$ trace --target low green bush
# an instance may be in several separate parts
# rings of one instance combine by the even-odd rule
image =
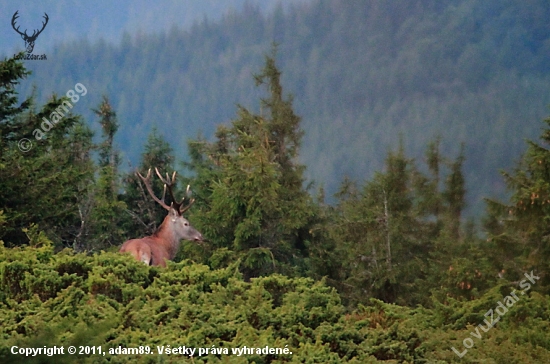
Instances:
[[[51,244],[43,243],[36,246],[9,249],[0,245],[0,363],[182,363],[379,363],[475,363],[541,363],[550,362],[550,299],[530,291],[503,316],[497,326],[475,338],[470,334],[483,320],[485,312],[496,305],[508,287],[499,285],[477,300],[465,302],[449,299],[444,302],[433,296],[434,308],[407,308],[374,300],[352,312],[346,311],[337,292],[322,281],[273,275],[244,281],[235,264],[216,270],[189,261],[169,262],[167,268],[148,267],[127,255],[102,252],[96,255],[74,254],[70,249],[54,254]],[[64,346],[65,355],[25,357],[11,352],[13,346],[38,348]],[[106,354],[66,354],[69,345],[101,348]],[[465,349],[462,343],[465,338],[473,338],[474,345],[461,359],[451,350],[452,345],[461,352]],[[193,358],[186,354],[166,355],[166,348],[196,348]],[[120,350],[124,348],[139,348],[136,354],[110,354],[108,350]],[[266,347],[288,349],[292,354],[271,354]],[[209,351],[199,357],[199,348]],[[232,349],[242,350],[234,354]]]

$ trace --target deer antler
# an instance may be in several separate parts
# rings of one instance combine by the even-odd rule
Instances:
[[[35,40],[38,36],[45,28],[49,20],[47,13],[42,17],[46,20],[43,22],[43,26],[41,30],[34,30],[32,35],[31,36],[27,35],[27,31],[26,28],[24,33],[23,33],[19,31],[19,27],[16,28],[16,21],[18,17],[19,19],[18,11],[16,11],[13,16],[12,19],[11,23],[14,30],[21,35],[30,40]]]
[[[47,14],[45,12],[45,15],[43,17],[45,18],[45,22],[43,22],[43,26],[41,30],[36,33],[37,30],[34,31],[32,36],[29,38],[33,38],[36,39],[40,33],[44,30],[49,20],[49,18]]]
[[[158,168],[155,168],[155,171],[160,180],[164,183],[164,191],[166,192],[167,188],[170,195],[173,204],[176,205],[176,200],[173,194],[172,186],[175,184],[176,172],[176,171],[173,172],[171,180],[169,177],[168,173],[166,173],[166,179],[164,179],[158,170]]]
[[[181,211],[182,214],[186,211],[194,204],[195,200],[194,198],[190,198],[189,204],[183,209]],[[190,185],[188,185],[186,191],[186,196],[189,197],[190,197]],[[183,205],[183,202],[185,198],[185,195],[181,202]]]
[[[151,180],[151,169],[149,169],[146,177],[144,177],[137,171],[136,173],[141,179],[145,185],[149,193],[154,200],[165,209],[169,211],[170,210],[170,206],[169,206],[163,201],[164,199],[164,192],[162,200],[157,197],[154,193],[152,189]],[[165,187],[164,191],[166,191],[166,185],[165,183]]]
[[[18,12],[17,10],[13,15],[11,23],[14,30],[18,33],[23,36],[24,35],[26,36],[26,31],[25,29],[25,33],[21,33],[19,30],[19,27],[16,28],[16,19],[19,17]]]
[[[182,198],[181,202],[177,202],[174,196],[172,188],[176,181],[176,176],[177,172],[175,170],[170,178],[168,173],[166,173],[166,178],[163,178],[161,174],[158,170],[158,168],[155,168],[155,171],[158,177],[164,184],[164,189],[162,199],[158,199],[154,193],[152,189],[151,182],[151,169],[148,170],[147,177],[143,177],[139,172],[137,172],[138,176],[142,179],[149,193],[157,203],[167,210],[170,210],[170,206],[167,205],[164,201],[167,189],[169,194],[172,201],[172,207],[181,214],[182,214],[190,208],[195,201],[195,199],[190,199],[189,203],[186,207],[182,208],[186,196]],[[190,194],[190,185],[187,186],[186,194],[188,197]]]

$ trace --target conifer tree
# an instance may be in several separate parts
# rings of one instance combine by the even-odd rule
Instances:
[[[114,137],[118,129],[118,123],[116,119],[116,114],[109,102],[108,98],[105,95],[98,108],[93,110],[98,117],[102,130],[103,141],[98,145],[99,155],[99,172],[95,190],[93,190],[91,198],[93,199],[90,216],[90,221],[89,238],[84,248],[89,250],[98,249],[102,249],[121,244],[125,239],[122,224],[126,217],[126,206],[124,202],[119,199],[119,190],[121,187],[119,175],[119,168],[120,160],[119,153],[114,144]]]
[[[0,61],[0,136],[2,139],[2,146],[7,148],[7,143],[17,141],[20,136],[26,132],[21,129],[25,126],[22,120],[16,117],[27,110],[32,102],[32,98],[29,98],[18,104],[17,92],[15,90],[15,86],[32,73],[26,69],[21,61],[11,58]]]
[[[256,84],[266,86],[268,96],[261,101],[263,112],[258,115],[240,106],[237,117],[229,126],[219,126],[214,143],[200,141],[192,142],[192,168],[197,173],[196,184],[209,186],[210,192],[204,193],[205,200],[197,204],[203,208],[194,214],[195,223],[216,248],[226,249],[242,259],[241,267],[247,278],[276,271],[294,274],[303,269],[308,233],[312,212],[311,199],[302,186],[304,167],[296,162],[302,134],[299,117],[292,110],[292,98],[284,98],[280,78],[280,72],[276,67],[274,53],[266,57],[266,63],[261,73],[255,76]]]
[[[465,192],[462,173],[463,153],[449,166],[449,171],[445,179],[445,189],[440,192],[439,185],[443,174],[441,168],[447,164],[439,149],[439,138],[428,145],[426,156],[429,174],[425,175],[419,171],[413,160],[405,157],[402,141],[397,151],[388,153],[384,171],[377,174],[360,188],[346,178],[337,196],[338,203],[332,216],[332,224],[327,224],[329,241],[333,241],[336,248],[329,256],[329,260],[340,259],[342,263],[335,265],[340,272],[334,275],[334,285],[342,292],[349,305],[363,302],[370,297],[411,305],[429,302],[425,289],[440,287],[443,279],[426,279],[429,271],[436,277],[443,277],[452,258],[451,253],[457,245]]]
[[[412,304],[418,298],[412,295],[414,282],[422,277],[432,244],[430,240],[429,230],[421,215],[417,213],[413,176],[417,173],[413,161],[405,157],[402,144],[396,152],[390,152],[386,158],[385,171],[376,174],[372,181],[367,182],[361,189],[356,189],[348,182],[346,188],[339,195],[339,202],[331,234],[333,239],[342,241],[338,246],[344,261],[342,265],[343,272],[342,281],[337,285],[349,303],[363,302],[371,296],[388,301]]]
[[[125,230],[130,231],[133,237],[148,235],[153,234],[166,215],[165,210],[162,209],[153,201],[136,175],[136,170],[131,170],[124,178],[124,193],[121,197],[127,206],[127,210],[131,217],[125,225]],[[149,135],[142,154],[140,163],[137,169],[140,173],[144,174],[151,168],[158,168],[160,173],[172,173],[174,166],[174,159],[173,149],[163,137],[159,134],[158,129],[154,128]],[[162,182],[155,177],[152,182],[153,189],[160,195],[163,190]],[[167,199],[169,205],[172,202]]]
[[[498,268],[504,270],[506,277],[512,280],[517,279],[525,272],[533,269],[541,273],[541,282],[537,284],[537,288],[548,287],[550,280],[550,275],[544,274],[550,267],[550,167],[550,117],[543,120],[546,125],[540,137],[542,144],[529,140],[527,150],[520,163],[512,173],[502,172],[508,187],[512,194],[509,205],[488,199],[488,216],[484,225],[490,234],[489,238]]]
[[[429,143],[426,152],[426,162],[431,176],[431,180],[427,179],[427,187],[428,187],[424,196],[428,202],[424,207],[427,212],[433,214],[437,222],[439,222],[441,218],[442,208],[441,194],[439,188],[440,188],[441,168],[444,161],[440,151],[441,139],[438,137]]]
[[[442,194],[443,199],[445,203],[446,215],[446,225],[451,238],[458,242],[460,235],[460,229],[462,213],[465,206],[465,182],[462,170],[464,159],[464,145],[462,145],[460,153],[456,160],[450,165],[450,172],[445,181],[445,189]]]
[[[92,181],[93,175],[93,164],[90,158],[92,133],[78,116],[64,110],[61,105],[67,98],[54,96],[36,113],[33,99],[29,98],[18,105],[17,96],[14,90],[15,85],[28,74],[21,62],[11,59],[0,62],[1,83],[0,88],[0,137],[2,141],[0,147],[0,204],[4,210],[5,222],[1,228],[0,237],[6,240],[8,244],[18,245],[26,243],[28,239],[21,229],[35,225],[49,236],[56,245],[69,246],[73,244],[81,229],[81,221],[77,207],[86,196],[83,192]],[[53,112],[59,113],[63,110],[61,119],[54,125],[45,122]]]

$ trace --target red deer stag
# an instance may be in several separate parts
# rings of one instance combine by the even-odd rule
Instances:
[[[134,239],[126,241],[119,250],[123,253],[128,252],[137,260],[150,265],[166,266],[166,260],[172,260],[176,256],[182,239],[194,241],[203,241],[202,234],[192,227],[188,221],[181,215],[189,209],[194,202],[192,198],[188,205],[182,208],[185,197],[177,204],[173,194],[172,189],[176,176],[176,172],[173,173],[171,181],[167,173],[166,180],[162,177],[157,168],[155,168],[156,174],[164,184],[164,191],[162,199],[157,198],[152,189],[151,180],[151,168],[144,178],[138,171],[137,174],[144,183],[149,193],[153,199],[165,209],[168,210],[168,214],[160,226],[154,234],[140,239]],[[171,206],[169,206],[163,201],[167,190],[172,200]],[[189,192],[189,185],[186,191]]]

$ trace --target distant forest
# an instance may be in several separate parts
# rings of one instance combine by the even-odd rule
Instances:
[[[48,62],[26,62],[33,75],[20,88],[21,96],[29,95],[36,84],[36,98],[42,102],[54,92],[63,95],[78,82],[86,86],[90,93],[74,108],[98,131],[97,117],[89,110],[107,96],[118,117],[120,129],[115,140],[122,153],[122,167],[136,166],[145,141],[154,126],[173,147],[178,159],[187,159],[186,140],[200,134],[211,141],[217,124],[228,122],[236,116],[236,103],[260,112],[256,100],[261,95],[251,82],[252,74],[259,69],[273,41],[279,44],[276,56],[285,90],[293,95],[296,112],[301,116],[305,134],[299,160],[307,166],[306,178],[325,188],[329,202],[345,175],[362,182],[383,169],[385,156],[402,141],[406,153],[421,161],[429,140],[440,137],[442,154],[457,158],[464,142],[467,213],[481,215],[485,207],[483,197],[504,197],[505,186],[498,170],[512,170],[525,148],[524,138],[536,138],[540,133],[540,121],[547,114],[550,101],[550,3],[546,0],[489,2],[478,0],[428,0],[400,2],[343,1],[314,1],[284,9],[280,6],[267,16],[253,5],[228,13],[219,21],[204,20],[187,30],[175,29],[163,34],[126,34],[117,46],[101,41],[90,42],[83,40],[60,44],[48,53]]]

